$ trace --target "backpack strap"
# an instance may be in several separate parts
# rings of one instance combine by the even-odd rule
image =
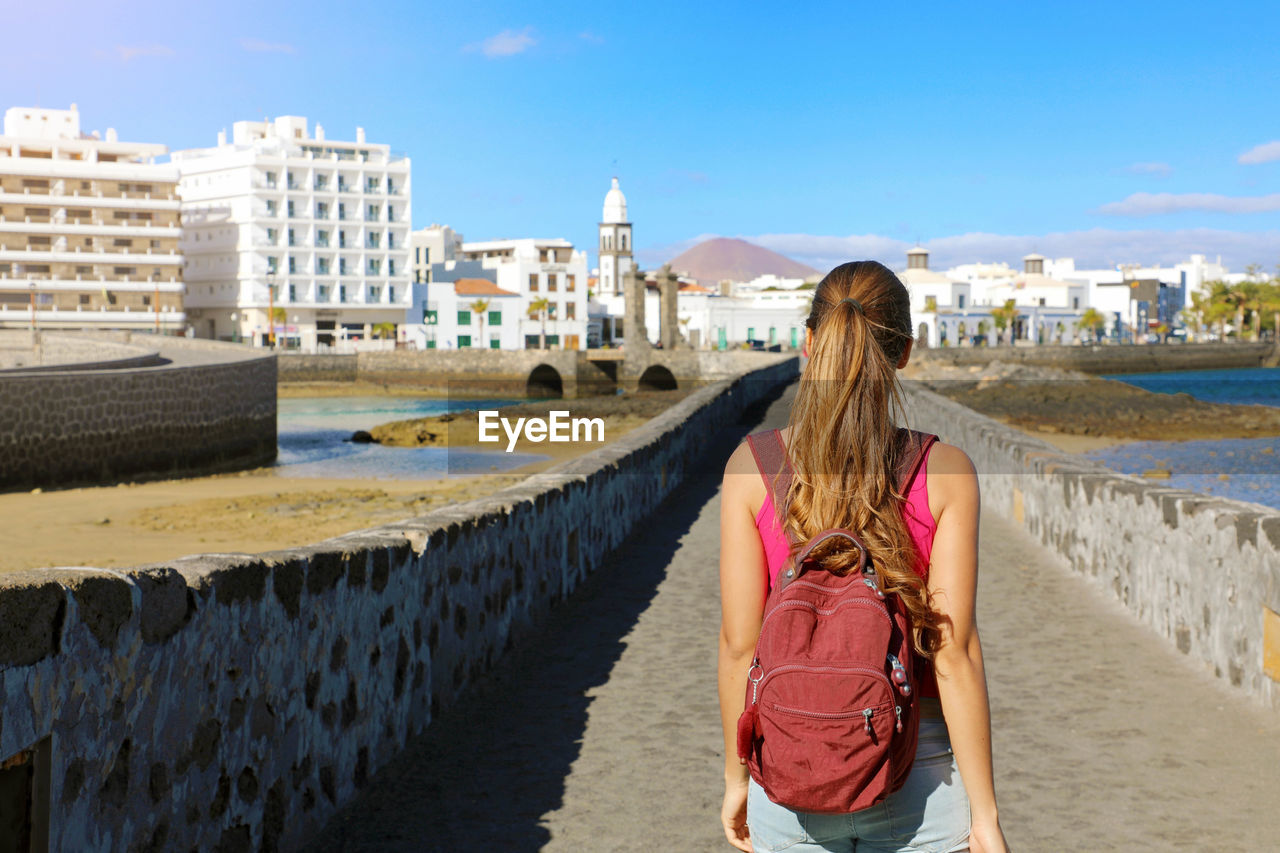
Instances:
[[[773,501],[775,513],[780,516],[785,508],[793,474],[779,430],[775,429],[765,432],[749,435],[747,440],[762,478]]]
[[[899,440],[903,446],[895,468],[895,478],[899,489],[905,497],[925,458],[928,450],[938,440],[938,436],[904,428],[899,428]]]

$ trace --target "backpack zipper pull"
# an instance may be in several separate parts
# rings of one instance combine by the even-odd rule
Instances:
[[[864,718],[865,731],[868,735],[872,735],[873,731],[871,723],[871,719],[874,712],[874,708],[867,708],[862,711]]]
[[[911,688],[907,680],[907,674],[905,668],[899,659],[891,653],[887,656],[892,668],[891,678],[903,696],[910,696]]]
[[[759,663],[758,658],[753,661],[748,674],[752,687],[752,705],[756,704],[757,700],[758,686],[764,675],[763,669]],[[756,670],[759,670],[760,676],[752,677],[751,673]]]
[[[901,706],[895,706],[895,713],[897,718],[896,725],[896,730],[899,734],[903,731],[902,720],[902,710]]]

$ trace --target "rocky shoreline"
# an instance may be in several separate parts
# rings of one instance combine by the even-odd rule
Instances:
[[[1280,408],[1204,402],[1184,393],[1168,394],[1152,392],[1115,380],[1104,379],[1069,370],[996,362],[980,367],[959,367],[929,364],[910,372],[904,379],[923,383],[926,387],[988,416],[1031,433],[1117,439],[1171,441],[1200,439],[1255,438],[1280,435]]]

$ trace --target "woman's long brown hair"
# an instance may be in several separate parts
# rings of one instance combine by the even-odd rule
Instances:
[[[911,616],[916,651],[931,658],[938,634],[938,616],[930,606],[924,582],[912,569],[918,557],[902,515],[903,496],[894,477],[900,449],[897,421],[903,410],[896,370],[912,338],[909,299],[905,287],[889,269],[874,260],[841,264],[818,284],[806,324],[812,332],[808,362],[791,412],[788,454],[794,471],[784,525],[796,548],[827,528],[847,528],[862,537],[876,566],[885,592],[897,594]],[[839,574],[857,569],[856,550],[824,546],[817,551],[822,568]]]

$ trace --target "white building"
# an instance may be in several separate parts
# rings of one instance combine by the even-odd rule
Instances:
[[[455,259],[460,255],[462,248],[463,236],[446,225],[434,224],[410,233],[410,242],[412,257],[413,283],[429,283],[432,265]]]
[[[518,239],[459,243],[454,250],[442,251],[447,257],[421,270],[424,281],[413,285],[406,338],[421,348],[442,347],[460,334],[469,339],[462,346],[493,346],[493,338],[486,333],[487,341],[455,329],[451,338],[443,329],[443,318],[462,309],[446,307],[452,298],[474,301],[476,297],[451,295],[446,286],[465,279],[486,279],[506,294],[515,294],[519,299],[518,307],[503,306],[503,324],[497,336],[501,349],[536,349],[543,345],[550,349],[585,350],[587,343],[588,296],[588,265],[586,252],[576,250],[567,239]],[[427,236],[419,243],[415,235],[415,247],[427,247]],[[438,328],[432,329],[432,311]],[[461,240],[450,228],[449,234]]]
[[[423,313],[421,328],[411,327],[411,339],[424,349],[448,349],[487,348],[512,350],[524,348],[524,323],[527,301],[521,294],[500,288],[490,280],[482,278],[461,278],[456,280],[424,283],[415,286],[415,293],[424,294],[428,306]]]
[[[618,179],[614,177],[604,201],[599,229],[599,291],[601,295],[621,296],[624,278],[628,272],[636,268],[632,253],[632,225],[628,220],[626,198],[620,189]]]
[[[305,117],[286,116],[267,122],[236,122],[230,143],[221,132],[216,147],[175,152],[172,159],[179,169],[189,314],[198,336],[266,343],[271,329],[267,312],[274,308],[277,343],[311,349],[382,337],[396,338],[410,304],[410,163],[407,157],[392,153],[388,145],[367,142],[362,128],[357,128],[355,142],[329,141],[318,123],[312,137]]]
[[[176,167],[156,160],[168,151],[162,144],[121,142],[112,128],[102,137],[81,132],[79,112],[74,104],[67,110],[16,107],[6,110],[0,145],[0,325],[42,328],[141,329],[162,332],[185,332],[187,321],[184,309]]]

